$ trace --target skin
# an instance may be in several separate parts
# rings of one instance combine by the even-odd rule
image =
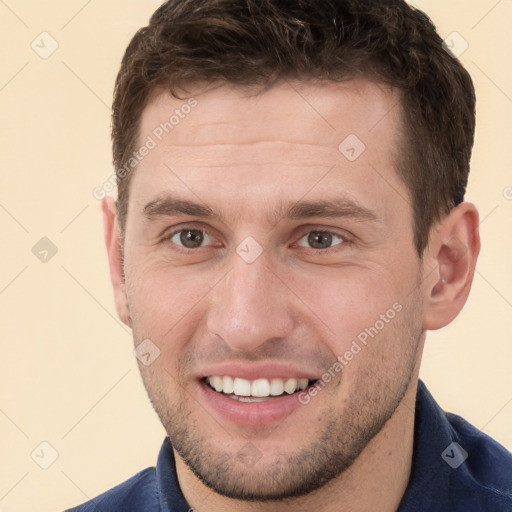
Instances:
[[[342,83],[280,83],[262,94],[226,84],[195,91],[196,107],[139,164],[132,178],[125,235],[122,245],[114,200],[107,198],[103,204],[105,236],[117,309],[121,319],[133,329],[135,346],[148,337],[162,353],[150,366],[139,366],[149,396],[173,443],[180,486],[190,506],[199,511],[315,510],[320,511],[395,511],[409,480],[413,446],[414,406],[420,362],[426,331],[446,325],[459,313],[468,295],[479,250],[478,215],[472,203],[462,203],[432,229],[428,247],[420,259],[414,247],[411,197],[396,173],[397,147],[402,127],[398,92],[359,78]],[[396,303],[401,309],[307,404],[296,408],[280,422],[242,425],[218,414],[203,397],[200,379],[212,363],[233,362],[244,365],[283,363],[317,378],[327,371],[365,329],[374,325]],[[141,117],[140,143],[183,102],[159,90],[152,95]],[[288,206],[330,200],[363,207],[368,215],[347,214],[293,218],[287,216]],[[145,215],[145,205],[168,197],[209,207],[212,216],[197,216],[197,212]],[[355,161],[349,161],[337,147],[350,134],[357,134],[367,148]],[[173,233],[184,229],[205,231],[204,246],[186,249]],[[235,250],[250,235],[263,250],[255,262],[247,263]],[[333,233],[331,247],[314,248],[307,244],[311,231]],[[256,462],[247,461],[246,453],[257,454]]]

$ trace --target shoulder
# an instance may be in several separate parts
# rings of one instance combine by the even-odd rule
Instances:
[[[156,466],[145,469],[129,479],[95,498],[77,507],[69,509],[66,512],[188,512],[190,508],[180,490],[175,467],[175,461],[170,440],[166,437],[160,449]]]
[[[143,510],[148,512],[159,510],[158,498],[158,494],[156,490],[156,483],[155,468],[147,468],[120,484],[93,499],[76,507],[67,510],[66,512],[96,512],[99,510],[104,510],[110,512],[134,512]]]
[[[415,430],[413,456],[410,481],[398,510],[402,512],[437,511],[448,512],[512,512],[512,454],[497,442],[459,416],[444,411],[437,403],[427,389],[423,382],[419,380],[415,414]]]
[[[460,456],[463,461],[453,474],[461,487],[464,491],[465,499],[474,506],[478,503],[482,506],[492,506],[494,511],[512,511],[512,454],[496,441],[482,432],[459,416],[448,413],[447,418],[452,429],[454,442],[459,445],[461,452]]]

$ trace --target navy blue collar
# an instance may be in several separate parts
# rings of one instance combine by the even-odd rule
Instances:
[[[512,512],[512,455],[497,443],[458,416],[444,413],[428,391],[423,383],[419,380],[416,403],[413,458],[410,481],[397,512],[445,512]],[[187,512],[191,509],[185,500],[179,487],[172,448],[168,437],[164,442],[159,455],[156,471],[156,491],[159,496],[161,512]]]

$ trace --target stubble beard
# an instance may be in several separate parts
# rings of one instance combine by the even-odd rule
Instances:
[[[352,465],[374,437],[379,433],[398,408],[417,373],[421,352],[420,340],[423,335],[420,317],[421,301],[419,294],[409,302],[389,334],[392,350],[401,355],[389,369],[389,375],[383,374],[379,357],[359,366],[355,381],[341,411],[334,406],[323,410],[322,421],[311,420],[320,425],[313,436],[292,452],[279,456],[262,454],[255,464],[245,464],[239,453],[251,440],[241,438],[238,449],[218,449],[212,439],[216,431],[199,424],[194,415],[194,407],[200,407],[187,391],[185,381],[187,362],[193,354],[178,363],[178,376],[173,376],[165,369],[155,370],[156,364],[146,368],[139,366],[148,396],[168,435],[174,449],[199,480],[216,493],[233,499],[257,502],[284,501],[306,495],[322,487],[345,472]],[[343,388],[343,369],[338,382],[331,381],[315,398],[321,400],[328,386]],[[276,436],[282,426],[278,426],[271,435]],[[293,413],[282,424],[293,420]],[[134,326],[134,339],[143,339],[138,337]],[[372,343],[381,343],[383,339],[375,339]],[[287,432],[283,427],[281,432],[284,438]],[[214,428],[222,429],[213,421]]]
[[[400,404],[410,384],[415,369],[416,351],[411,351],[404,365],[402,374],[391,383],[379,379],[371,368],[359,374],[353,391],[341,412],[331,408],[322,415],[327,418],[314,437],[284,456],[263,456],[253,464],[246,464],[240,453],[250,440],[242,438],[238,450],[218,450],[212,440],[216,431],[207,431],[199,426],[191,408],[197,402],[189,399],[187,393],[181,393],[179,400],[170,403],[163,391],[167,385],[149,373],[143,374],[144,383],[151,401],[170,439],[172,446],[199,480],[216,493],[233,499],[263,502],[288,500],[309,494],[341,475],[351,466],[371,440],[380,432]],[[328,392],[324,389],[317,398]],[[283,427],[282,434],[286,437],[286,431]],[[279,426],[273,435],[279,432]]]

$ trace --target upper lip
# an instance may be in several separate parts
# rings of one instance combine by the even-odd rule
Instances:
[[[255,380],[259,378],[275,379],[276,378],[291,379],[289,378],[315,380],[319,378],[317,372],[308,371],[303,369],[295,368],[289,365],[278,363],[267,363],[263,364],[254,363],[250,364],[244,363],[221,363],[206,367],[199,376],[199,378],[214,376],[227,376],[243,378],[249,380]]]

